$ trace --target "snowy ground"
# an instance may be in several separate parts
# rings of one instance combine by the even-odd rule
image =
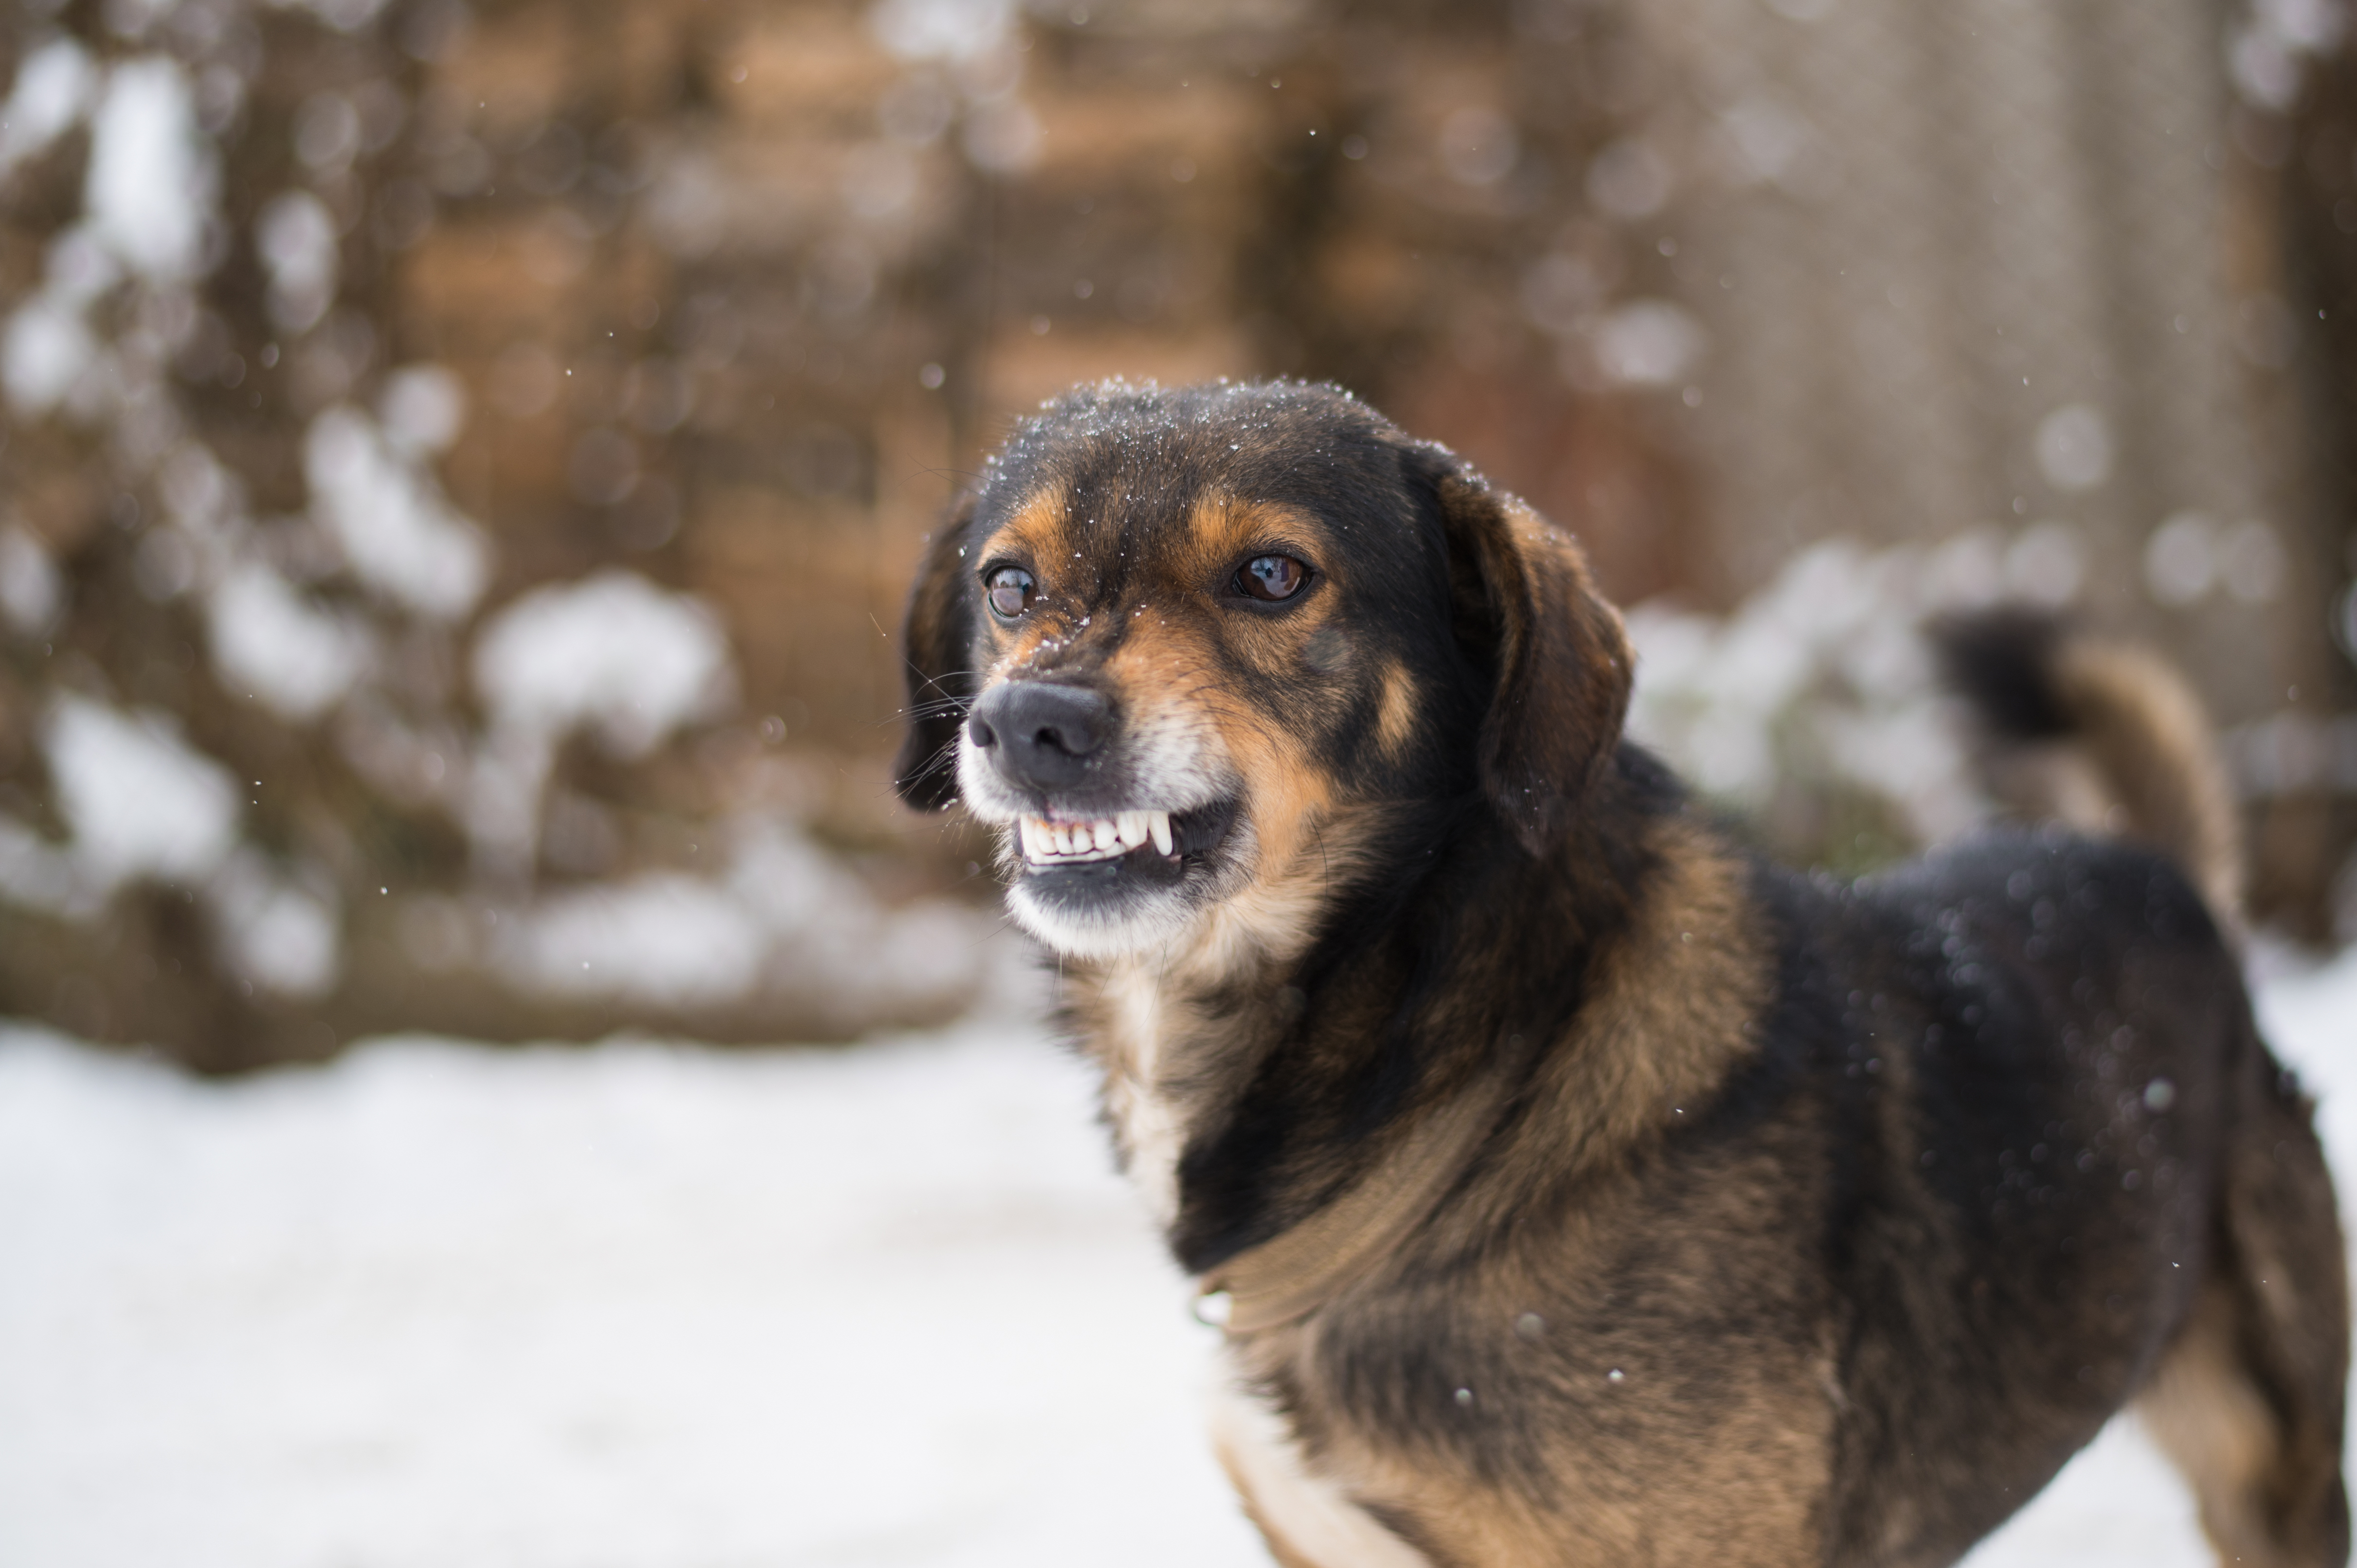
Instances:
[[[840,1052],[737,1055],[645,1044],[519,1052],[417,1039],[379,1041],[330,1066],[220,1087],[28,1032],[0,1033],[0,1562],[15,1568],[716,1568],[1248,1563],[1264,1561],[1201,1444],[1197,1413],[1212,1342],[1106,1160],[1081,1072],[1028,1030],[1001,1026]],[[1974,1563],[1975,1568],[2204,1563],[2185,1497],[2132,1425],[2117,1424]],[[2357,1170],[2357,954],[2327,971],[2273,981],[2263,993],[2270,1033],[2325,1093],[2325,1128],[2343,1170]]]

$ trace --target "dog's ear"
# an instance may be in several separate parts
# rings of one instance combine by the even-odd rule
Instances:
[[[1631,688],[1632,656],[1620,616],[1598,593],[1577,543],[1441,447],[1423,447],[1417,454],[1433,485],[1444,525],[1455,628],[1461,647],[1495,682],[1477,746],[1482,788],[1530,852],[1541,854],[1559,841],[1587,788],[1610,757],[1620,738]]]
[[[905,802],[918,810],[941,811],[957,800],[956,744],[973,695],[973,585],[965,555],[974,503],[971,494],[958,501],[931,536],[930,546],[912,589],[902,629],[903,674],[909,699],[907,733],[894,766],[894,785]]]

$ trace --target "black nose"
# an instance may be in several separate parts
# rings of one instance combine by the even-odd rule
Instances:
[[[1067,787],[1081,779],[1090,756],[1099,748],[1109,731],[1109,704],[1102,695],[1086,688],[1033,680],[1004,682],[978,700],[968,720],[968,734],[975,746],[988,749],[995,766],[1010,781],[1041,790]]]

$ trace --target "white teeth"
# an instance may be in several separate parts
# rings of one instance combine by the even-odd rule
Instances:
[[[1022,818],[1017,822],[1017,842],[1026,859],[1036,863],[1060,859],[1103,860],[1113,858],[1151,842],[1162,855],[1173,854],[1175,840],[1168,811],[1134,810],[1086,823],[1055,823],[1040,818]]]

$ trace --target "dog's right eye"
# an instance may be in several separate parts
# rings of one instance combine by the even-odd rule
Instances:
[[[1028,573],[1017,567],[1003,567],[992,572],[987,580],[987,598],[993,612],[1002,619],[1011,620],[1018,618],[1030,607],[1036,584]]]

